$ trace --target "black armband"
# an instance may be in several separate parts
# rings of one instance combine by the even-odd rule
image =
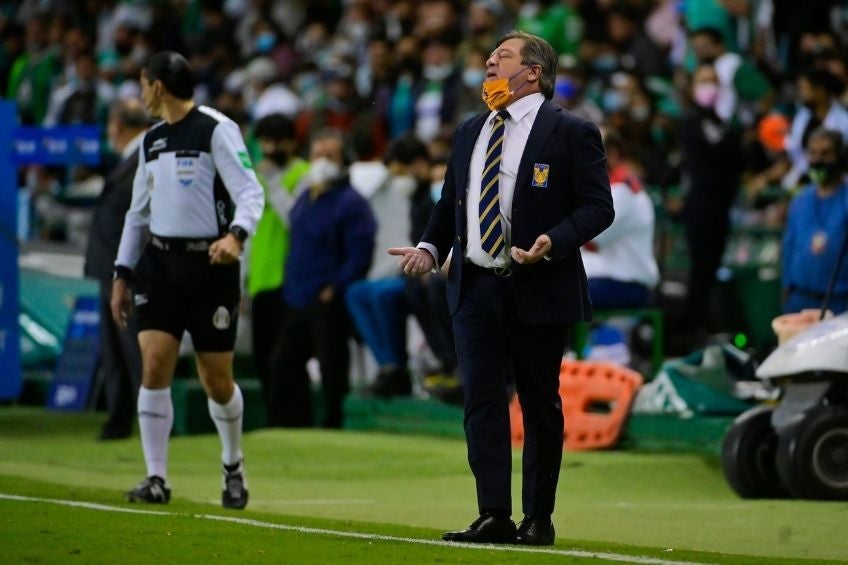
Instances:
[[[128,267],[121,265],[116,265],[113,272],[113,280],[121,279],[127,282],[131,282],[132,278],[132,270]]]

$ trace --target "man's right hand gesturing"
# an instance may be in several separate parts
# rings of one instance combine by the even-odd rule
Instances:
[[[387,252],[391,255],[400,256],[399,266],[405,274],[413,276],[420,276],[433,270],[436,267],[434,258],[429,252],[424,249],[412,247],[400,247],[398,248],[389,248]]]

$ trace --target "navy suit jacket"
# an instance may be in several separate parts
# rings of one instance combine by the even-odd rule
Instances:
[[[614,214],[605,155],[598,127],[545,100],[540,108],[532,128],[518,169],[512,206],[511,244],[522,249],[529,250],[539,235],[547,233],[551,240],[550,261],[544,260],[527,266],[512,262],[510,282],[520,318],[526,323],[537,324],[555,323],[559,324],[591,319],[591,305],[586,277],[579,249],[611,224]],[[475,143],[489,113],[485,112],[458,126],[448,166],[443,191],[421,240],[435,246],[442,262],[453,248],[447,291],[450,311],[454,314],[459,306],[465,245],[467,241],[466,218],[466,196],[471,158]],[[532,186],[535,165],[548,165],[546,187]]]

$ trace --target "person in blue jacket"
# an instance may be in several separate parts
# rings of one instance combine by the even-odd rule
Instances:
[[[270,386],[271,405],[281,406],[280,412],[267,415],[271,426],[304,427],[313,423],[310,387],[306,364],[311,357],[316,357],[320,365],[324,403],[323,427],[340,428],[343,423],[342,404],[348,390],[350,322],[344,301],[345,292],[351,283],[365,277],[372,260],[377,225],[369,205],[351,185],[344,168],[350,163],[345,158],[346,141],[340,131],[329,129],[318,132],[311,140],[310,167],[306,177],[308,187],[296,200],[290,215],[290,249],[285,268],[283,297],[288,313],[281,329],[271,358],[272,376]]]
[[[799,312],[804,309],[821,307],[831,278],[835,269],[848,230],[848,185],[845,180],[844,171],[842,135],[837,131],[819,128],[810,135],[807,145],[808,175],[811,182],[791,203],[788,214],[782,249],[782,283],[784,298],[783,309],[785,313]],[[829,304],[829,309],[837,314],[848,309],[848,260],[843,260]]]

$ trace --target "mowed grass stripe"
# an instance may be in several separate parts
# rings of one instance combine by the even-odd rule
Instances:
[[[262,528],[289,531],[304,534],[358,539],[368,541],[382,541],[453,548],[493,551],[542,554],[591,559],[602,559],[615,562],[632,563],[643,565],[700,565],[705,562],[663,560],[651,557],[603,552],[518,546],[458,543],[435,540],[359,532],[300,526],[213,514],[193,514],[121,507],[90,502],[34,497],[0,493],[0,499],[22,502],[44,503],[85,509],[97,511],[158,516],[182,517],[215,521]]]

